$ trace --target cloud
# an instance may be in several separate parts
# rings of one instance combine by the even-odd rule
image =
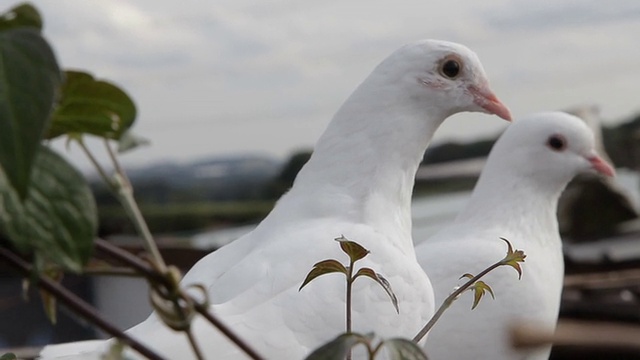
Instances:
[[[633,0],[617,0],[609,1],[604,5],[602,1],[594,0],[578,1],[536,2],[519,0],[505,4],[504,10],[496,13],[487,14],[487,22],[498,31],[532,31],[536,32],[554,29],[565,29],[575,27],[597,27],[620,22],[632,21],[640,19],[640,3]]]
[[[439,38],[464,43],[479,54],[496,93],[519,115],[534,111],[563,108],[579,103],[594,101],[602,105],[604,115],[613,118],[628,114],[638,108],[635,96],[640,78],[640,50],[636,38],[640,31],[640,3],[634,0],[547,2],[488,0],[480,2],[400,0],[392,3],[372,0],[305,2],[294,0],[269,1],[243,0],[204,2],[197,0],[168,1],[164,0],[100,1],[70,0],[34,0],[45,16],[45,34],[50,38],[64,66],[86,69],[120,84],[132,94],[141,110],[137,128],[153,140],[155,146],[127,157],[134,162],[147,161],[151,157],[187,158],[206,154],[242,151],[259,151],[283,155],[298,147],[311,146],[340,104],[380,61],[403,43],[422,38]],[[484,120],[480,114],[456,116],[438,131],[437,139],[452,137],[471,138],[498,131],[504,124],[499,121]]]

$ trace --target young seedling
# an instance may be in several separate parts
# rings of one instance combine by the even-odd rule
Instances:
[[[346,278],[346,332],[313,352],[305,359],[310,360],[351,358],[351,349],[360,343],[366,347],[369,358],[373,359],[383,346],[387,349],[391,359],[407,359],[426,360],[426,356],[416,344],[406,339],[392,339],[382,340],[373,345],[374,334],[364,335],[352,332],[351,306],[352,300],[352,284],[360,276],[368,277],[378,283],[388,295],[395,309],[399,313],[398,300],[392,289],[390,284],[382,275],[367,267],[362,267],[354,274],[354,264],[368,255],[369,251],[357,243],[349,240],[342,235],[334,240],[339,242],[342,251],[350,257],[348,267],[334,259],[323,260],[315,264],[306,277],[299,289],[300,290],[310,282],[319,276],[332,273],[343,273]]]

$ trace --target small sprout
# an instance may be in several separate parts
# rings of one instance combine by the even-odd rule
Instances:
[[[398,300],[392,289],[390,284],[381,274],[377,273],[371,268],[364,267],[360,269],[354,274],[355,268],[355,263],[367,256],[371,252],[357,243],[349,240],[342,235],[334,240],[338,241],[343,252],[349,256],[349,262],[348,266],[342,265],[339,261],[332,259],[323,260],[315,264],[304,280],[299,289],[299,291],[310,282],[321,275],[332,273],[343,273],[346,277],[346,333],[351,335],[351,324],[352,320],[351,313],[352,299],[352,286],[354,281],[361,276],[369,277],[378,283],[385,291],[388,295],[395,309],[399,314]],[[324,347],[320,354],[314,353],[316,357],[311,357],[312,359],[327,358],[335,358],[325,356]],[[348,360],[351,358],[350,353],[350,346],[346,351]],[[341,344],[344,339],[337,338],[335,341]]]
[[[465,278],[469,279],[466,283],[461,286],[456,287],[452,293],[447,297],[430,320],[418,333],[412,340],[418,342],[422,340],[446,310],[464,291],[472,289],[474,292],[474,301],[472,309],[476,307],[487,290],[495,300],[494,292],[487,284],[479,280],[488,273],[501,266],[505,265],[513,267],[518,273],[521,279],[522,271],[519,262],[524,262],[526,256],[522,250],[514,250],[510,242],[506,239],[501,237],[501,239],[506,242],[508,247],[507,254],[503,259],[495,263],[474,276],[468,273],[461,276],[460,279]]]
[[[478,280],[471,285],[467,290],[474,292],[474,301],[472,306],[472,310],[475,309],[487,291],[489,292],[493,299],[495,299],[494,293],[491,287],[483,281]],[[467,273],[460,277],[460,279],[465,278],[473,279],[475,277],[471,274]]]
[[[501,239],[507,243],[508,248],[506,257],[501,261],[501,265],[507,265],[513,267],[517,271],[519,275],[520,280],[522,276],[522,271],[521,267],[519,263],[525,261],[526,255],[522,250],[516,250],[514,251],[512,246],[510,242],[505,238],[501,237]]]
[[[299,291],[306,285],[311,281],[319,276],[331,273],[339,272],[347,275],[348,273],[347,269],[339,262],[336,260],[330,259],[316,263],[306,277],[299,289]]]
[[[377,273],[371,268],[362,268],[358,270],[356,274],[351,277],[353,270],[352,268],[355,262],[367,256],[371,252],[357,243],[349,240],[342,235],[335,239],[339,244],[344,253],[348,255],[350,259],[350,266],[346,267],[336,260],[331,259],[318,262],[313,267],[306,277],[299,289],[299,291],[311,281],[321,275],[338,272],[345,274],[347,277],[347,282],[350,284],[360,276],[365,276],[370,278],[377,282],[388,294],[397,312],[399,313],[398,301],[396,296],[392,289],[390,284],[381,274]]]

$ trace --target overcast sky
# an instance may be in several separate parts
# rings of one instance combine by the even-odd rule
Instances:
[[[260,152],[283,157],[300,148],[311,148],[341,103],[381,60],[404,43],[425,38],[437,38],[463,43],[478,53],[497,95],[509,106],[516,117],[535,111],[564,108],[582,104],[597,104],[608,122],[631,116],[640,109],[640,0],[526,1],[489,0],[477,1],[408,1],[340,0],[308,1],[294,0],[265,1],[137,0],[133,1],[61,0],[32,0],[42,13],[45,21],[44,33],[53,46],[63,68],[81,68],[121,85],[134,99],[140,112],[134,130],[151,140],[153,145],[123,156],[126,164],[142,164],[164,159],[181,161],[216,155]],[[468,139],[499,132],[506,124],[498,118],[479,114],[460,114],[449,119],[436,135],[436,141],[453,138]],[[76,162],[80,157],[73,151],[70,157]]]

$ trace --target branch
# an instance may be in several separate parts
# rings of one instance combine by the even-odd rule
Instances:
[[[70,309],[108,334],[118,338],[125,344],[134,349],[142,355],[153,360],[162,360],[164,358],[119,329],[114,326],[101,316],[96,310],[74,294],[59,284],[45,277],[37,278],[37,285],[53,295]],[[31,266],[13,252],[4,247],[0,247],[0,256],[6,260],[9,264],[27,276],[31,276],[33,274]]]
[[[149,281],[162,284],[164,286],[171,286],[170,281],[140,259],[126,251],[119,248],[102,239],[96,239],[95,244],[97,249],[107,254],[121,262],[132,267],[137,271],[144,275]],[[248,355],[255,360],[261,360],[265,359],[261,356],[242,339],[238,337],[235,333],[218,318],[208,311],[208,307],[198,301],[193,301],[195,310],[199,313]],[[181,296],[188,297],[189,295],[181,291]]]
[[[457,289],[446,298],[433,316],[429,321],[419,332],[413,339],[414,342],[419,342],[429,331],[435,324],[443,314],[457,298],[460,295],[470,287],[477,281],[491,271],[500,266],[504,264],[504,259],[497,262],[481,272],[469,280],[463,285]]]
[[[462,276],[471,278],[463,285],[457,289],[444,300],[443,304],[439,307],[437,311],[429,321],[412,340],[417,343],[422,339],[439,319],[442,315],[451,305],[457,298],[461,294],[477,282],[488,273],[500,266],[510,266],[519,273],[519,279],[522,275],[522,269],[519,263],[524,262],[526,257],[525,253],[521,250],[514,250],[511,243],[505,237],[500,237],[507,245],[507,255],[501,260],[490,266],[475,276],[471,276],[471,274],[466,274]],[[486,284],[483,284],[483,290],[487,288],[493,297],[493,292]],[[478,301],[482,298],[482,293],[476,300],[472,309],[476,306]]]

